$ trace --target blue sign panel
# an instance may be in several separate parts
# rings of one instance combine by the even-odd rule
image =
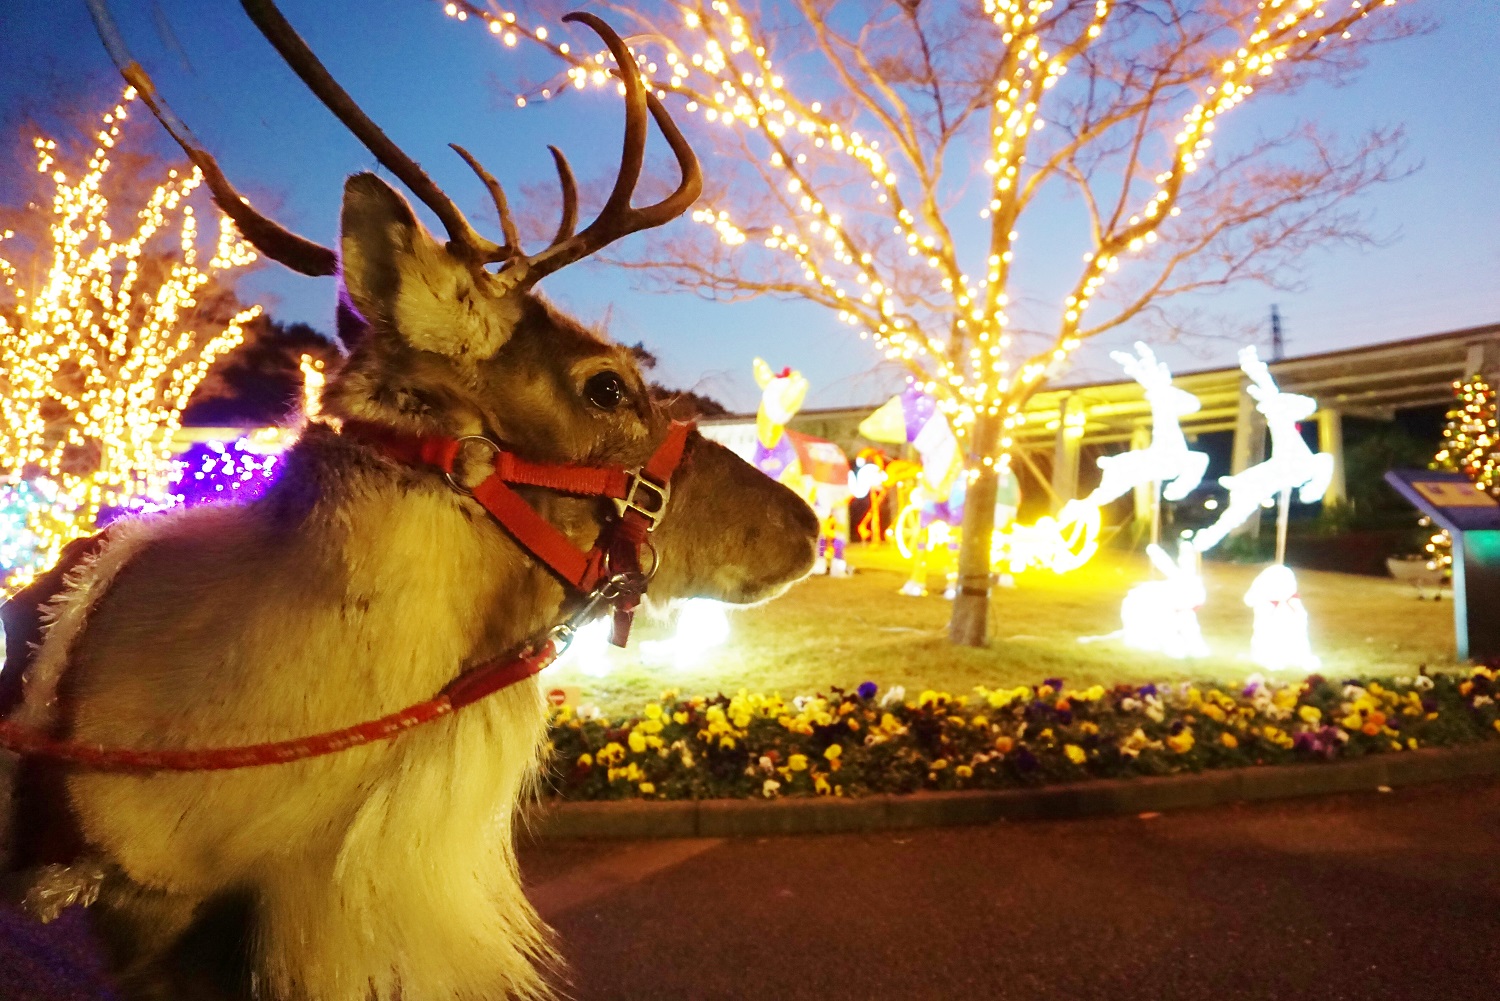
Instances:
[[[1457,658],[1487,661],[1500,655],[1500,616],[1494,613],[1500,606],[1500,502],[1461,473],[1393,469],[1384,475],[1388,483],[1451,535],[1456,648]]]
[[[1441,527],[1453,533],[1477,530],[1500,529],[1500,502],[1463,474],[1437,471],[1391,470],[1384,475],[1387,482],[1420,510],[1429,516]]]

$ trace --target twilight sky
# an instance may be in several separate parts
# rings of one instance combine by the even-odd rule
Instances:
[[[1351,137],[1376,125],[1405,125],[1414,175],[1364,198],[1381,246],[1316,250],[1304,259],[1298,293],[1247,287],[1205,298],[1196,306],[1233,324],[1262,323],[1274,301],[1282,316],[1290,356],[1500,321],[1500,59],[1500,6],[1493,0],[1402,0],[1437,25],[1431,33],[1372,50],[1369,67],[1347,88],[1306,88],[1293,97],[1252,102],[1223,121],[1216,148],[1308,117]],[[500,45],[479,27],[447,19],[432,0],[284,0],[281,9],[363,108],[447,190],[482,231],[493,229],[483,191],[445,144],[463,143],[503,181],[513,198],[534,190],[554,199],[548,141],[565,149],[583,178],[598,176],[618,153],[621,105],[613,95],[595,90],[520,111],[499,96],[501,87],[540,75],[546,65]],[[343,176],[373,166],[373,160],[300,85],[231,0],[116,0],[111,6],[127,40],[169,101],[254,202],[303,234],[332,245]],[[874,403],[900,384],[900,374],[880,365],[877,351],[820,308],[790,302],[710,303],[689,294],[664,295],[634,288],[630,274],[583,264],[551,276],[541,288],[585,321],[607,320],[617,340],[642,340],[662,358],[657,377],[667,384],[701,389],[739,410],[753,410],[759,396],[750,373],[752,357],[801,368],[811,381],[809,408]],[[117,80],[81,0],[0,0],[0,113],[67,98],[76,88],[55,81],[93,81],[101,106]],[[1066,293],[1080,249],[1064,242],[1067,221],[1036,236],[1024,228],[1018,252],[1034,260],[1012,313],[1042,310]],[[240,287],[278,317],[332,329],[333,282],[297,277],[272,265],[247,278]],[[1233,363],[1235,343],[1208,339],[1165,348],[1161,354],[1181,370]],[[1069,380],[1118,377],[1103,348],[1155,332],[1138,325],[1081,352]],[[680,112],[676,116],[691,140],[703,119]],[[142,111],[134,127],[156,139],[157,126]]]

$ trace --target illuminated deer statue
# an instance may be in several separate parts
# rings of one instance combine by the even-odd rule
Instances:
[[[1302,437],[1297,423],[1312,416],[1318,410],[1314,398],[1280,391],[1266,364],[1260,360],[1254,345],[1240,350],[1241,368],[1252,381],[1246,390],[1256,401],[1256,409],[1265,416],[1271,444],[1271,454],[1264,462],[1218,480],[1230,492],[1225,510],[1213,524],[1196,532],[1191,540],[1198,552],[1208,551],[1264,504],[1284,491],[1298,490],[1299,499],[1304,503],[1316,501],[1326,493],[1333,476],[1335,458],[1329,453],[1313,453]]]
[[[1196,396],[1172,385],[1172,373],[1143,342],[1135,342],[1136,355],[1115,351],[1110,356],[1143,388],[1152,415],[1152,438],[1148,447],[1099,458],[1098,465],[1102,471],[1102,481],[1087,498],[1073,502],[1100,507],[1139,486],[1152,483],[1162,483],[1162,496],[1169,501],[1181,500],[1198,486],[1207,468],[1209,456],[1205,453],[1190,450],[1179,423],[1180,418],[1199,411],[1200,403]]]
[[[262,499],[117,522],[56,588],[39,625],[25,613],[46,596],[31,592],[4,609],[15,673],[28,630],[38,638],[20,705],[0,730],[5,746],[27,750],[14,777],[7,844],[11,891],[44,920],[69,903],[87,904],[127,997],[307,1001],[447,1001],[548,995],[539,966],[555,959],[546,931],[523,894],[512,840],[518,811],[535,787],[546,740],[547,710],[535,674],[575,626],[613,606],[618,627],[649,577],[653,599],[705,596],[740,604],[768,599],[810,570],[818,524],[800,498],[721,447],[661,415],[628,353],[559,312],[530,290],[537,281],[631,233],[665,224],[685,212],[700,192],[699,163],[663,108],[641,84],[630,49],[597,17],[569,14],[604,38],[625,89],[626,137],[617,181],[597,219],[575,233],[576,193],[565,161],[554,150],[563,191],[563,225],[545,250],[525,254],[498,184],[461,150],[495,200],[505,242],[482,238],[427,176],[365,116],[267,0],[244,0],[252,19],[304,81],[382,165],[442,220],[447,237],[433,239],[401,196],[371,173],[346,182],[338,253],[290,234],[246,204],[126,55],[106,11],[92,0],[105,39],[135,86],[203,172],[218,201],[263,254],[310,275],[338,274],[341,330],[353,350],[324,393],[323,408],[342,428],[313,422],[286,455],[283,474]],[[651,117],[673,150],[682,180],[662,202],[632,208]]]
[[[789,487],[805,499],[817,515],[821,524],[818,555],[813,574],[847,575],[846,549],[849,539],[849,512],[853,483],[847,457],[835,443],[787,430],[786,425],[802,407],[809,385],[802,373],[788,367],[776,374],[760,357],[753,360],[754,377],[763,394],[757,414],[757,444],[751,462],[765,474]]]

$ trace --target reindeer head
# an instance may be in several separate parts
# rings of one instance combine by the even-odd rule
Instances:
[[[789,367],[776,374],[763,359],[758,357],[753,360],[754,377],[763,394],[758,414],[774,426],[784,426],[800,410],[809,387],[808,381],[800,372]]]
[[[1311,397],[1281,391],[1272,376],[1266,363],[1258,358],[1258,352],[1252,344],[1240,350],[1239,356],[1242,369],[1252,381],[1246,388],[1249,395],[1257,401],[1257,408],[1267,419],[1268,423],[1284,423],[1302,421],[1317,411],[1317,401]]]
[[[1122,351],[1111,352],[1111,358],[1121,365],[1127,374],[1144,388],[1146,398],[1154,409],[1159,409],[1172,418],[1182,417],[1197,412],[1201,407],[1201,403],[1195,395],[1174,386],[1170,369],[1166,364],[1157,360],[1149,346],[1138,340],[1134,346],[1137,353],[1133,356]]]
[[[482,238],[413,160],[394,145],[337,84],[269,0],[242,0],[253,21],[321,100],[445,225],[446,242],[429,235],[403,197],[372,174],[354,175],[344,187],[339,254],[295,236],[251,209],[160,100],[137,65],[126,70],[149,106],[202,171],[219,204],[260,252],[307,275],[337,274],[341,281],[340,332],[354,350],[324,393],[324,412],[415,433],[484,437],[537,462],[639,466],[666,435],[669,421],[652,399],[630,354],[560,313],[530,290],[540,279],[630,233],[662,225],[685,212],[702,190],[698,161],[662,105],[642,84],[630,49],[604,22],[590,14],[567,14],[599,34],[614,56],[626,95],[625,139],[617,180],[596,220],[575,234],[577,193],[566,159],[552,148],[562,190],[562,222],[548,247],[526,255],[501,187],[464,149],[454,146],[489,191],[500,219],[504,243]],[[655,540],[661,572],[652,593],[658,597],[701,595],[740,602],[766,598],[811,569],[817,524],[804,502],[721,447],[693,435],[672,486],[671,498]],[[644,162],[648,116],[655,121],[676,157],[682,178],[676,190],[658,203],[637,209],[630,204]],[[603,503],[579,499],[573,503],[604,514]]]

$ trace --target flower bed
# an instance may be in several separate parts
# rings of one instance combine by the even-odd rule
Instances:
[[[550,784],[556,796],[573,800],[849,796],[936,790],[991,789],[1358,756],[1500,738],[1500,670],[1480,666],[1468,674],[1332,681],[1316,675],[1299,682],[1279,683],[1255,677],[1237,692],[1193,685],[1068,689],[1060,679],[961,697],[927,690],[911,701],[899,687],[881,693],[875,684],[790,700],[750,693],[683,698],[671,691],[636,717],[617,722],[569,705],[553,709]]]

